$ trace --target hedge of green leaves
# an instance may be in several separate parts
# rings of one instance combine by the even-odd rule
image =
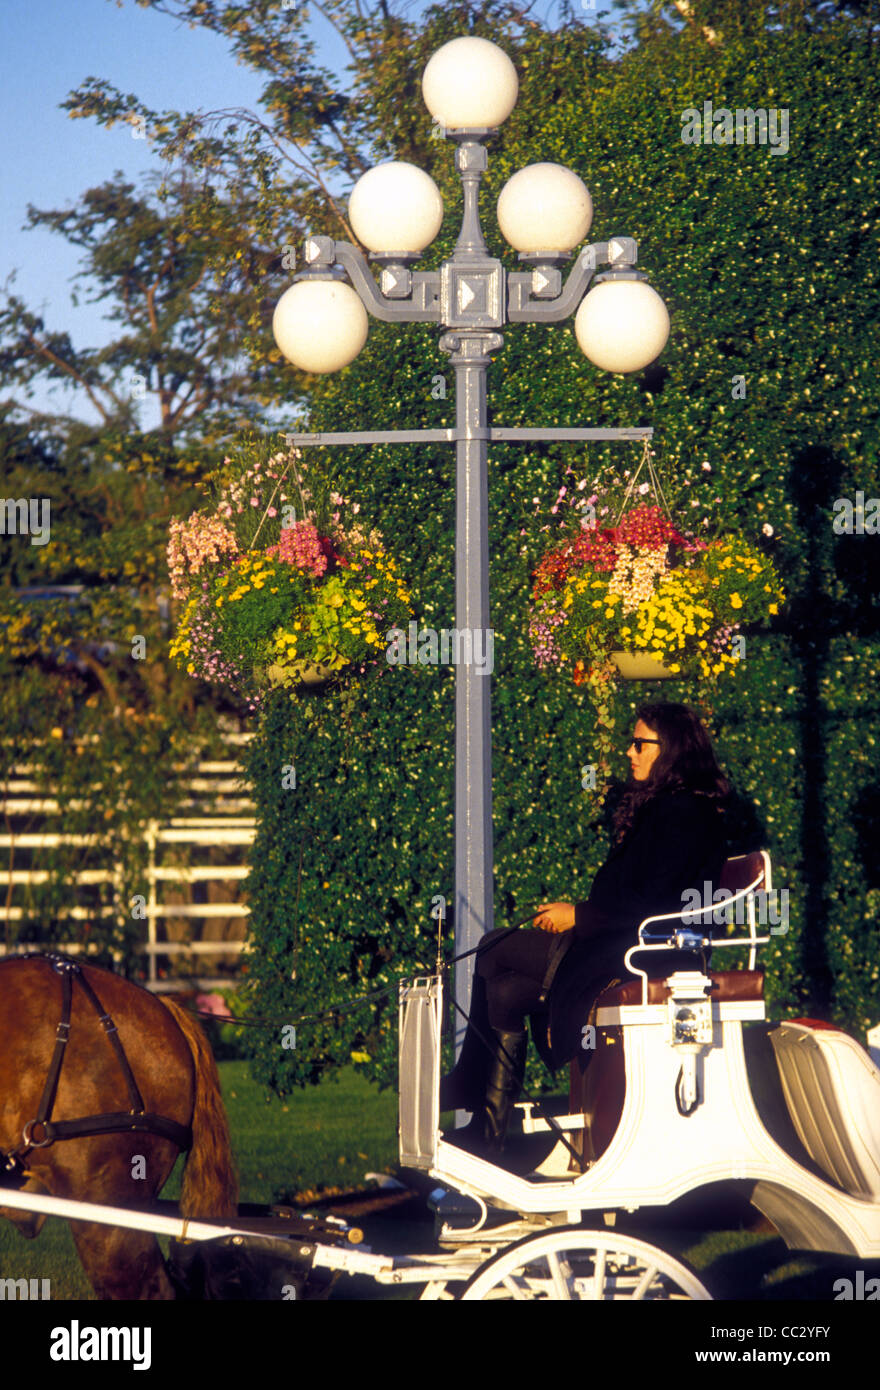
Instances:
[[[530,36],[513,56],[521,74],[520,102],[492,148],[481,206],[490,249],[515,267],[494,223],[494,202],[506,177],[529,161],[556,160],[582,173],[596,206],[591,240],[623,232],[639,239],[641,263],[670,308],[673,334],[657,365],[633,378],[604,375],[584,361],[567,324],[510,327],[488,377],[493,420],[502,425],[652,425],[660,473],[680,496],[719,510],[725,527],[762,541],[780,566],[790,603],[771,633],[749,637],[742,670],[724,684],[623,685],[617,695],[621,728],[642,698],[680,699],[705,709],[740,801],[730,819],[731,849],[769,848],[776,887],[789,890],[790,928],[763,953],[773,1010],[833,1018],[859,1032],[880,1018],[880,949],[876,929],[878,893],[878,535],[834,535],[832,505],[839,497],[878,496],[878,264],[869,229],[876,224],[880,159],[870,136],[880,98],[880,72],[863,29],[842,19],[819,37],[775,35],[709,48],[696,37],[662,38],[611,65],[600,41],[579,27]],[[353,701],[313,693],[273,704],[250,757],[261,819],[248,888],[253,915],[250,1008],[263,1016],[301,1018],[378,989],[433,958],[432,896],[453,900],[453,670],[395,667]],[[542,546],[538,532],[568,464],[590,479],[612,463],[634,466],[636,446],[490,448],[491,621],[496,634],[493,709],[496,925],[515,920],[544,899],[583,898],[608,846],[592,794],[582,787],[581,767],[592,761],[593,716],[581,690],[535,670],[526,638],[530,573]],[[414,446],[335,451],[332,466],[388,539],[410,583],[421,622],[437,628],[454,626],[454,451]],[[368,346],[349,370],[318,382],[310,424],[314,429],[451,425],[454,420],[454,377],[432,327],[371,324]],[[296,1050],[282,1049],[280,1032],[253,1038],[258,1074],[282,1090],[350,1060],[386,1083],[396,1077],[396,1000],[392,995],[354,1010],[298,1024]],[[716,108],[788,108],[791,147],[784,156],[759,145],[695,146],[681,143],[681,113],[710,99]],[[429,265],[451,252],[461,216],[450,146],[429,138],[425,113],[423,159],[443,187],[448,216]],[[438,43],[431,31],[407,53],[414,72]],[[297,789],[283,790],[281,768],[293,762]],[[746,399],[734,399],[733,377],[745,377]]]

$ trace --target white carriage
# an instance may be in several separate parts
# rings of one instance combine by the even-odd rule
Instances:
[[[791,1249],[880,1259],[880,1072],[868,1052],[839,1028],[804,1020],[744,1032],[744,1024],[764,1021],[763,974],[756,969],[758,948],[772,938],[758,933],[757,895],[772,892],[769,857],[764,852],[727,860],[721,886],[729,893],[724,909],[747,927],[745,934],[715,936],[708,925],[719,906],[646,919],[626,959],[633,978],[599,996],[595,1009],[596,1047],[588,1067],[574,1060],[568,1113],[536,1114],[533,1102],[520,1103],[521,1129],[498,1160],[475,1156],[441,1131],[439,1105],[443,1003],[442,974],[410,980],[400,987],[400,1163],[435,1180],[434,1204],[439,1216],[438,1254],[388,1257],[351,1243],[345,1224],[299,1218],[296,1233],[250,1221],[227,1225],[156,1217],[32,1194],[3,1192],[4,1205],[162,1232],[190,1240],[244,1244],[262,1231],[303,1270],[365,1274],[385,1285],[422,1285],[422,1299],[709,1299],[712,1294],[691,1269],[653,1242],[614,1230],[617,1214],[659,1209],[716,1184],[738,1182]],[[748,968],[740,970],[683,972],[649,980],[644,954],[707,948],[748,948]],[[458,1202],[457,1217],[442,1218]]]

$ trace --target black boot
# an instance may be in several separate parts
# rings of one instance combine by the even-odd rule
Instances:
[[[493,1037],[489,1022],[485,979],[475,972],[472,987],[471,1006],[468,1026],[459,1057],[452,1071],[440,1080],[440,1112],[462,1108],[473,1112],[482,1102],[485,1095],[490,1058],[488,1043],[492,1043]]]
[[[527,1044],[527,1034],[491,1029],[489,1036],[493,1044],[487,1076],[485,1093],[469,1124],[464,1130],[455,1132],[454,1141],[464,1147],[495,1156],[502,1151],[511,1113],[520,1092],[524,1075]]]

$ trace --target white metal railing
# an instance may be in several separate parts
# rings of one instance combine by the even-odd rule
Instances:
[[[240,955],[247,943],[244,935],[231,940],[195,940],[191,929],[186,940],[160,939],[158,927],[162,920],[175,919],[194,924],[220,918],[246,920],[251,909],[239,898],[203,903],[168,903],[161,900],[159,885],[243,881],[250,870],[247,863],[204,864],[200,863],[168,864],[160,862],[163,846],[191,846],[195,854],[199,846],[248,846],[254,841],[255,820],[253,803],[242,791],[243,774],[233,760],[204,760],[181,779],[183,788],[190,794],[177,808],[195,813],[148,821],[139,837],[146,846],[146,902],[140,906],[146,935],[136,949],[147,957],[148,987],[159,986],[158,957],[172,956]],[[11,904],[11,890],[46,883],[52,876],[49,870],[33,866],[35,852],[62,846],[101,848],[101,833],[87,834],[50,830],[17,833],[14,827],[0,835],[0,854],[8,863],[9,851],[27,850],[32,862],[29,868],[0,870],[0,924],[19,921],[26,915],[23,906]],[[39,796],[39,785],[33,781],[34,763],[18,762],[0,790],[0,810],[8,825],[26,815],[55,817],[88,804],[74,799],[61,806],[54,797]],[[73,895],[79,887],[111,883],[114,903],[94,907],[73,901],[56,912],[57,919],[82,921],[113,917],[120,921],[131,920],[122,901],[121,863],[71,872],[69,882]],[[240,744],[249,741],[253,734],[224,734],[225,741]],[[86,949],[82,943],[64,943],[64,951],[76,954]],[[59,944],[48,938],[27,946],[48,947]],[[176,763],[172,771],[185,775],[188,768]],[[6,953],[5,943],[0,939],[0,957]],[[203,987],[220,981],[198,980]],[[101,782],[94,782],[91,789],[100,791]],[[100,741],[96,736],[81,743]]]

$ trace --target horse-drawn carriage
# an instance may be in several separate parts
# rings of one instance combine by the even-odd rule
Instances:
[[[278,1297],[307,1296],[332,1274],[366,1274],[382,1285],[422,1285],[422,1299],[709,1299],[712,1295],[695,1273],[654,1241],[614,1229],[619,1214],[667,1209],[690,1194],[722,1192],[729,1183],[772,1223],[790,1249],[880,1259],[880,1072],[859,1043],[830,1025],[804,1019],[767,1025],[757,950],[772,938],[758,934],[757,897],[771,892],[769,858],[764,852],[728,860],[722,881],[724,914],[747,927],[746,933],[715,933],[719,903],[646,920],[625,960],[633,978],[601,994],[594,1009],[595,1047],[572,1063],[567,1113],[547,1113],[533,1102],[520,1103],[521,1128],[498,1158],[478,1157],[441,1130],[439,1106],[443,996],[443,973],[406,981],[400,988],[400,1162],[435,1181],[431,1200],[438,1217],[438,1253],[386,1257],[355,1244],[345,1223],[278,1210],[268,1219],[185,1220],[4,1189],[3,1207],[172,1236],[229,1267],[260,1252],[275,1263]],[[703,967],[658,977],[646,962],[672,950],[692,952]],[[707,954],[739,946],[749,952],[748,968],[717,972]]]

